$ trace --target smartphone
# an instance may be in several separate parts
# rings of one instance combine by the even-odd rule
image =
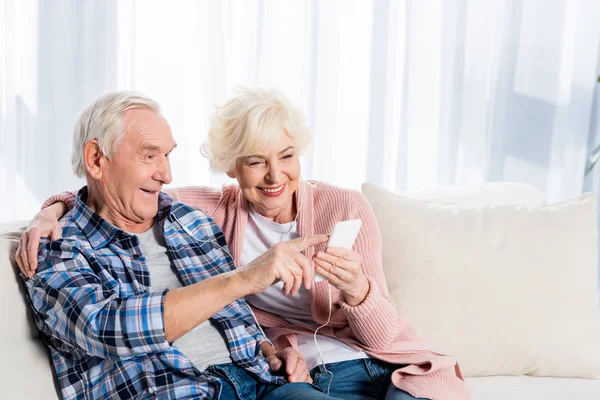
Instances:
[[[327,247],[336,247],[348,249],[351,249],[360,230],[362,223],[361,219],[354,219],[352,220],[347,220],[336,223],[327,243]],[[315,273],[314,278],[315,283],[326,279],[318,273]]]

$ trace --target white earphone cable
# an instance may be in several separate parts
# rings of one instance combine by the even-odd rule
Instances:
[[[332,295],[331,284],[327,281],[328,289],[328,306],[329,304],[328,313],[328,317],[326,322],[315,330],[313,336],[314,341],[320,356],[320,360],[326,375],[330,373],[331,377],[328,383],[327,391],[327,395],[329,395],[330,389],[331,384],[334,377],[334,374],[326,368],[326,363],[317,339],[317,334],[320,329],[327,326],[331,320],[332,308]]]

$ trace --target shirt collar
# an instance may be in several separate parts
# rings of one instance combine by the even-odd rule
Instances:
[[[131,238],[133,235],[123,230],[108,222],[95,212],[86,204],[88,192],[86,185],[78,192],[73,209],[74,222],[87,238],[93,249],[97,249],[103,247],[115,238]],[[160,191],[158,201],[158,206],[157,221],[161,222],[170,214],[171,204],[175,201],[172,197]]]

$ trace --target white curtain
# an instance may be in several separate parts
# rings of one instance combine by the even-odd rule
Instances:
[[[600,141],[599,57],[600,53],[600,3],[596,0],[508,0],[504,1],[398,0],[255,0],[205,1],[135,0],[103,1],[0,0],[0,221],[30,218],[47,196],[58,191],[79,188],[83,183],[73,177],[70,167],[72,124],[78,112],[99,95],[112,90],[135,89],[150,95],[162,105],[179,145],[172,159],[174,185],[218,185],[226,181],[225,176],[212,174],[198,150],[205,138],[213,105],[225,99],[236,85],[268,85],[280,88],[305,112],[314,136],[312,148],[303,161],[303,176],[357,189],[366,180],[395,191],[424,189],[439,185],[470,185],[488,181],[519,181],[544,189],[551,202],[589,190],[599,191],[600,166],[584,181],[583,174],[586,156]]]

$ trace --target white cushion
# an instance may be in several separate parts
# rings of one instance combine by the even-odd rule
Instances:
[[[498,376],[494,377],[487,377],[467,378],[466,382],[471,390],[472,396],[472,400],[563,400],[567,399],[580,400],[598,400],[600,397],[600,380],[565,378],[531,377],[527,376],[510,377],[505,376]]]
[[[17,231],[21,232],[21,228],[25,227],[29,224],[30,220],[24,220],[22,221],[12,221],[1,223],[0,224],[0,233],[10,232],[13,231]]]
[[[49,352],[39,337],[39,332],[32,320],[30,310],[25,298],[24,286],[21,282],[17,272],[17,268],[14,258],[21,230],[12,232],[0,234],[0,318],[2,328],[0,330],[0,342],[2,346],[2,361],[0,369],[0,399],[58,399]],[[14,224],[0,224],[0,232],[14,228]]]
[[[590,194],[555,205],[478,207],[416,200],[396,195],[370,184],[364,184],[363,191],[375,211],[383,238],[383,262],[390,293],[399,311],[409,318],[423,338],[428,339],[433,347],[458,359],[466,376],[511,375],[600,378],[600,314],[596,289],[597,275],[597,212],[595,198]]]
[[[415,199],[436,201],[441,202],[447,202],[477,206],[496,205],[516,205],[535,206],[545,203],[545,195],[541,190],[532,186],[526,184],[511,182],[489,182],[478,185],[468,187],[446,186],[442,186],[429,190],[425,190],[417,192],[403,192],[401,195]]]

